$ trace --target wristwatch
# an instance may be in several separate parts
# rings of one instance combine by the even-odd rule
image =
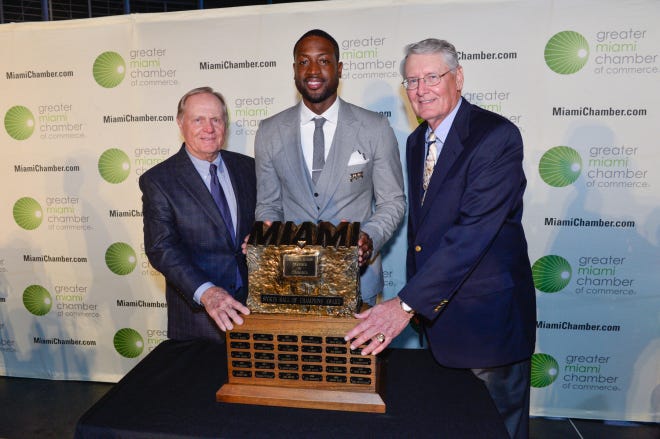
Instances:
[[[415,314],[415,311],[401,299],[399,299],[399,301],[400,305],[404,312],[408,313],[409,314]]]

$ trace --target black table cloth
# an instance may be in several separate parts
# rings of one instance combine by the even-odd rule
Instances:
[[[480,438],[495,439],[507,437],[506,430],[483,384],[468,371],[445,368],[437,364],[427,350],[390,349],[383,352],[386,414],[379,414],[221,403],[215,402],[216,391],[227,381],[226,346],[200,340],[183,342],[169,340],[160,344],[79,419],[76,429],[76,438],[298,438]]]

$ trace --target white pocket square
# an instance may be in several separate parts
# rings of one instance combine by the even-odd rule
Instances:
[[[364,154],[359,151],[355,150],[351,155],[348,162],[348,166],[352,166],[357,165],[364,164],[369,162],[369,160]]]

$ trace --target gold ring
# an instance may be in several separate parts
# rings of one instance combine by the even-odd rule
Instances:
[[[386,337],[382,332],[380,333],[378,333],[375,337],[376,341],[380,342],[378,343],[383,343],[385,341]]]

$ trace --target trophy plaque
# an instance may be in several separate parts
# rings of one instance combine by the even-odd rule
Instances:
[[[265,230],[262,222],[256,222],[252,230],[247,251],[248,275],[248,294],[247,305],[251,312],[260,313],[323,315],[350,317],[359,309],[359,269],[357,261],[357,243],[359,235],[359,223],[341,223],[336,228],[330,223],[304,223],[298,226],[291,222],[273,224]]]
[[[358,322],[353,316],[361,307],[357,250],[359,223],[341,223],[337,226],[327,223],[312,224],[274,223],[269,227],[258,221],[253,227],[247,247],[248,271],[248,306],[252,313],[244,318],[244,324],[226,332],[228,380],[216,393],[217,401],[237,403],[379,413],[385,413],[385,404],[381,396],[379,357],[363,356],[360,349],[352,350],[343,337]]]

